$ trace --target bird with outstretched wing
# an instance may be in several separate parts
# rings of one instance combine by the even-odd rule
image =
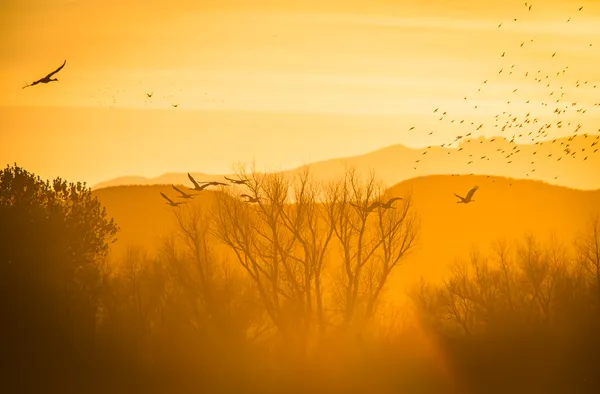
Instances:
[[[38,84],[41,83],[48,83],[54,81],[58,81],[58,79],[56,78],[52,78],[52,76],[59,72],[65,65],[66,64],[66,60],[65,60],[62,65],[55,70],[44,77],[30,84],[23,86],[23,89],[27,87],[33,86]]]
[[[381,203],[381,205],[380,206],[385,209],[394,209],[394,207],[392,205],[392,203],[398,200],[403,200],[403,198],[399,197],[395,197],[390,199],[385,203]]]
[[[167,196],[162,192],[160,192],[160,193],[163,198],[167,200],[167,204],[168,204],[171,206],[176,207],[180,205],[186,203],[184,202],[175,202],[173,201]]]
[[[461,199],[461,201],[457,201],[457,203],[464,203],[466,204],[474,201],[472,198],[474,194],[479,188],[478,186],[474,186],[467,194],[464,198],[455,193],[453,194],[457,197]]]
[[[172,185],[173,189],[180,193],[182,195],[177,197],[180,198],[190,199],[193,198],[194,195],[186,193],[178,188],[176,186]]]

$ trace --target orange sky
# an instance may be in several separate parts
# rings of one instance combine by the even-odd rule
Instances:
[[[438,106],[454,117],[491,125],[478,131],[482,136],[497,134],[491,126],[494,114],[505,111],[517,114],[532,112],[541,119],[557,117],[539,103],[549,100],[547,87],[523,75],[541,70],[566,97],[589,110],[585,115],[564,115],[583,125],[584,132],[596,132],[600,126],[599,90],[591,87],[600,81],[600,2],[546,1],[528,11],[521,0],[500,2],[359,0],[331,1],[223,1],[7,0],[0,9],[0,163],[18,162],[43,176],[58,176],[95,183],[115,176],[131,174],[153,176],[172,171],[227,172],[233,162],[256,159],[259,164],[273,168],[285,168],[320,159],[358,154],[395,143],[416,147],[447,142],[463,131],[455,125],[438,123],[431,111]],[[67,58],[67,65],[57,76],[61,82],[24,89],[20,88],[59,66]],[[411,125],[437,134],[407,132]],[[550,136],[556,137],[573,132],[563,127]],[[498,75],[499,68],[508,69],[514,64],[513,74]],[[555,74],[569,65],[568,72],[556,78]],[[150,103],[144,92],[155,92]],[[487,78],[485,89],[476,91]]]

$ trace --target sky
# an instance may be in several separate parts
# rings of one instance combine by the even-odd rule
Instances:
[[[264,168],[285,169],[317,160],[360,154],[394,144],[418,147],[446,143],[465,130],[458,127],[458,118],[486,125],[473,133],[490,137],[499,134],[492,124],[493,116],[503,112],[556,120],[556,115],[541,103],[548,101],[548,86],[533,79],[533,75],[549,76],[553,88],[588,112],[568,115],[584,132],[597,133],[600,126],[600,90],[593,87],[600,79],[600,2],[555,0],[533,3],[529,11],[522,1],[487,2],[466,0],[443,1],[353,0],[338,1],[146,0],[4,0],[0,14],[0,163],[17,163],[42,176],[82,180],[92,184],[121,175],[155,176],[169,172],[228,173],[234,163],[254,160]],[[66,58],[68,64],[56,75],[60,82],[20,89],[58,67]],[[439,122],[433,110],[438,107],[456,119],[457,123]],[[565,127],[549,131],[552,138],[568,135],[574,130]]]

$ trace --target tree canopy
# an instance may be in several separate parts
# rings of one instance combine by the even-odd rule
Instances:
[[[93,342],[97,302],[102,285],[101,262],[108,250],[108,246],[118,231],[118,227],[85,184],[68,182],[60,178],[51,181],[45,181],[15,164],[0,171],[0,296],[0,312],[3,322],[1,332],[3,355],[16,371],[22,372],[18,365],[24,363],[29,374],[47,369],[46,373],[57,380],[66,373],[65,365],[77,365],[72,354],[85,354]],[[63,376],[62,382],[70,380]]]
[[[47,273],[54,272],[62,276],[77,273],[107,253],[109,244],[118,231],[118,227],[113,219],[108,219],[105,210],[87,187],[81,183],[70,183],[58,177],[52,181],[46,181],[16,165],[9,166],[0,173],[0,224],[3,236],[0,240],[0,262],[17,265],[20,270],[36,270]]]

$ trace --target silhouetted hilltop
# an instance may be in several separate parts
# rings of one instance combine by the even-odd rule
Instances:
[[[175,197],[179,194],[169,185],[129,185],[127,186],[115,186],[95,190],[94,193],[106,208],[109,216],[113,216],[121,228],[118,235],[119,240],[115,244],[114,251],[119,253],[129,246],[141,246],[147,249],[152,253],[156,251],[162,237],[172,232],[175,224],[172,209],[161,196],[160,191],[174,200],[182,201]],[[194,197],[194,202],[208,206],[213,196],[214,191],[206,191]]]
[[[154,178],[148,178],[141,176],[126,176],[115,178],[111,180],[94,185],[92,188],[96,190],[109,187],[133,185],[167,185],[176,184],[192,186],[187,176],[187,173],[167,173]],[[191,172],[191,175],[196,179],[210,181],[223,181],[223,175],[211,175],[203,173]]]
[[[533,234],[546,241],[552,232],[562,242],[571,244],[574,235],[584,226],[591,212],[600,212],[600,190],[586,191],[567,188],[536,181],[477,175],[467,176],[436,175],[416,178],[399,183],[389,189],[390,194],[401,196],[406,193],[412,193],[414,206],[421,223],[421,231],[417,248],[408,258],[398,274],[399,282],[412,281],[421,275],[437,277],[451,263],[454,256],[465,255],[472,245],[485,246],[502,238],[511,240]],[[94,193],[121,227],[118,241],[113,246],[113,252],[118,255],[131,245],[141,246],[155,252],[161,238],[176,229],[171,207],[166,204],[159,192],[174,198],[178,194],[168,185],[122,186],[98,189]],[[458,204],[454,193],[464,196],[473,185],[479,186],[471,204]],[[214,197],[214,191],[205,191],[193,201],[208,208]]]
[[[475,176],[431,176],[409,180],[391,188],[390,192],[395,195],[401,195],[408,190],[412,190],[414,205],[421,219],[422,230],[416,255],[435,266],[440,259],[447,263],[449,256],[466,255],[473,245],[484,247],[503,238],[510,240],[523,237],[530,234],[545,240],[554,232],[558,240],[570,245],[573,241],[572,235],[580,231],[585,225],[591,212],[600,212],[600,190],[584,191],[546,184],[540,181],[522,180],[501,177]],[[458,199],[452,193],[464,196],[475,185],[479,186],[471,204],[457,204]],[[412,270],[415,266],[406,268]]]
[[[393,145],[362,155],[316,162],[309,165],[315,180],[326,181],[338,178],[343,174],[347,166],[356,168],[360,174],[367,175],[372,169],[385,184],[391,185],[420,176],[440,174],[480,174],[539,180],[549,183],[579,189],[600,189],[600,153],[598,144],[592,145],[599,139],[597,135],[580,135],[578,136],[531,144],[517,144],[503,137],[462,139],[452,146],[433,146],[421,149],[414,149],[401,145]],[[133,177],[123,177],[96,184],[93,189],[130,184],[180,184],[191,185],[185,173],[169,173],[155,178]],[[191,172],[196,179],[209,181],[223,180],[223,175],[213,175]],[[282,172],[291,175],[302,171],[306,166]]]

